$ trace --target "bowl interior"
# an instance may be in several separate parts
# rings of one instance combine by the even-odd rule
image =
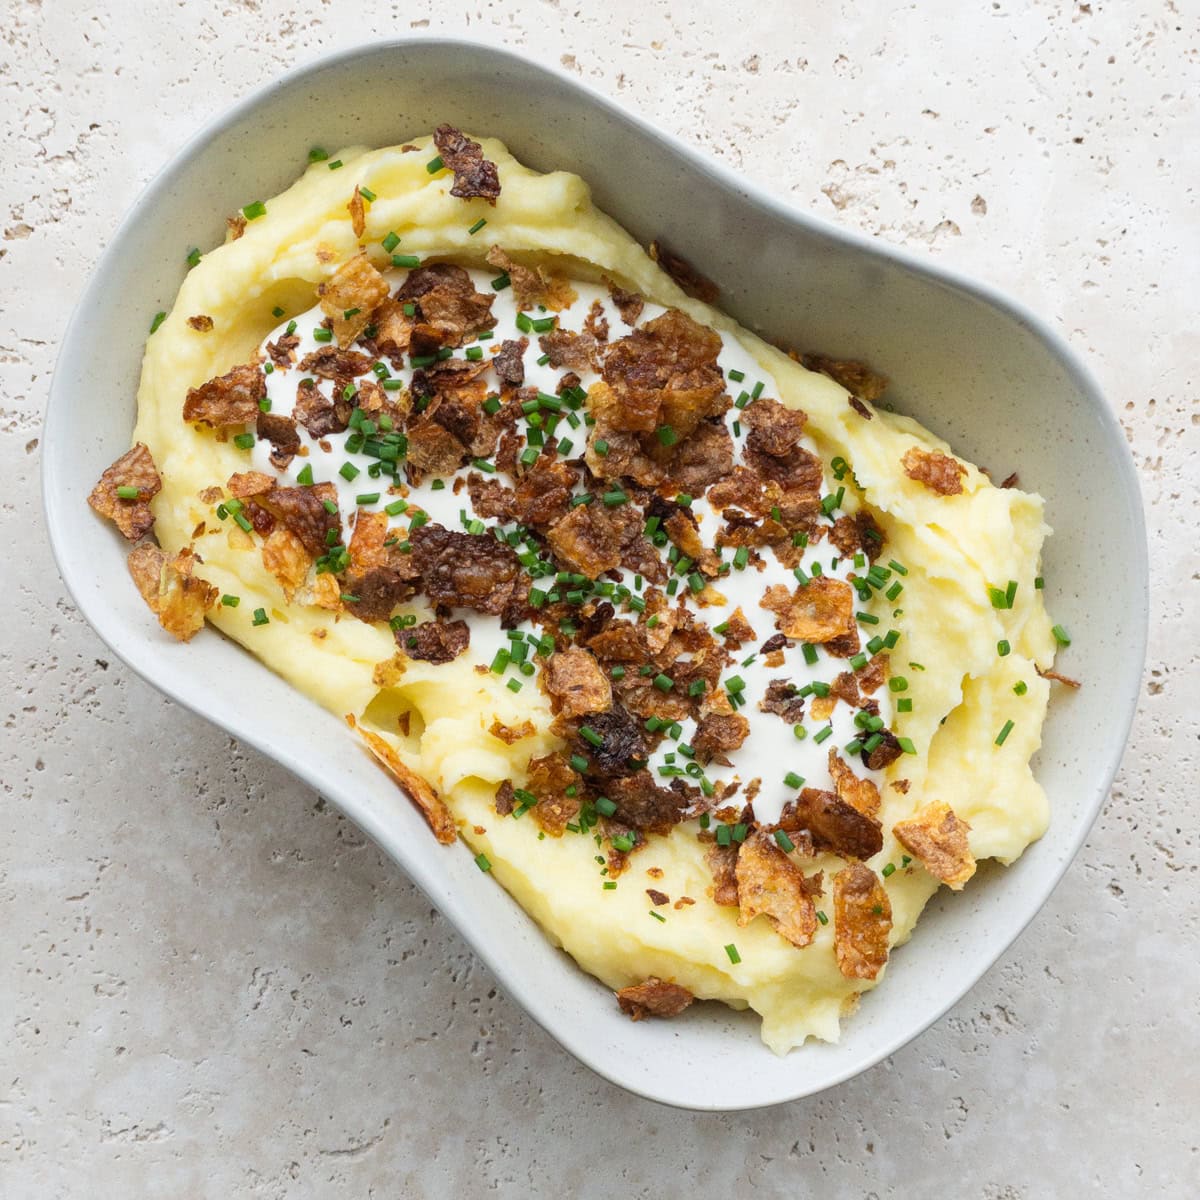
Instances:
[[[506,52],[450,40],[374,43],[298,71],[239,105],[189,144],[143,194],[103,256],[66,334],[51,391],[44,442],[44,490],[50,534],[65,580],[81,610],[118,655],[162,690],[297,771],[378,840],[452,921],[517,1000],[573,1053],[610,1079],[644,1095],[686,1108],[753,1108],[809,1094],[864,1070],[926,1027],[982,975],[1037,911],[1081,844],[1116,770],[1136,701],[1146,629],[1146,559],[1140,499],[1126,444],[1094,383],[1057,336],[1033,317],[987,289],[798,213],[564,77]],[[180,647],[161,634],[127,580],[124,545],[97,522],[84,501],[99,472],[128,446],[142,350],[152,312],[169,306],[181,280],[181,245],[216,245],[228,212],[287,187],[301,169],[310,145],[391,144],[444,121],[501,138],[532,167],[574,170],[590,182],[599,204],[644,242],[660,236],[721,284],[725,309],[768,339],[804,350],[866,358],[893,378],[892,401],[1000,477],[1019,469],[1022,486],[1043,493],[1054,532],[1044,555],[1049,604],[1074,637],[1067,669],[1095,685],[1053,703],[1036,769],[1052,801],[1051,829],[1011,870],[988,870],[961,896],[935,898],[912,942],[896,954],[884,987],[867,997],[836,1045],[810,1045],[780,1060],[760,1046],[754,1018],[703,1005],[673,1021],[633,1025],[620,1015],[606,990],[574,968],[463,854],[437,847],[420,819],[334,718],[295,692],[235,645],[212,634]]]

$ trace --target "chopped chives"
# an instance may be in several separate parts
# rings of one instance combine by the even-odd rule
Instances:
[[[233,438],[234,444],[240,449],[247,450],[252,448],[255,443],[255,435],[252,433],[244,433],[238,435]]]
[[[135,486],[117,486],[116,491],[118,498],[128,500],[135,500],[140,498],[141,494],[141,489]]]
[[[500,291],[509,287],[511,282],[510,276],[506,273],[503,273],[491,281],[491,286],[493,290]]]
[[[674,682],[672,678],[663,673],[659,673],[653,678],[652,685],[659,691],[665,693],[669,692],[673,686]]]
[[[391,259],[393,267],[409,269],[415,268],[420,265],[420,260],[419,256],[410,254],[393,254]]]
[[[659,443],[665,447],[669,447],[678,441],[678,435],[670,425],[662,425],[657,428],[656,435]]]
[[[492,868],[492,864],[485,854],[481,852],[475,856],[474,861],[478,868],[483,872],[489,872]]]
[[[356,496],[356,505],[367,505],[377,503],[380,498],[380,492],[373,492],[375,493],[360,494]]]
[[[387,253],[391,254],[399,243],[401,239],[394,231],[389,231],[387,235],[382,239],[381,244],[383,248]]]
[[[237,607],[240,602],[240,597],[235,595],[223,594],[221,597],[221,605],[228,607]]]
[[[439,155],[426,163],[426,170],[431,176],[444,168],[444,162],[441,156]]]
[[[663,915],[658,912],[654,910],[650,910],[649,915],[654,918],[660,922],[665,923],[666,919]]]
[[[820,744],[829,738],[833,732],[832,725],[828,725],[823,728],[814,735],[814,742]]]
[[[1051,631],[1057,643],[1063,647],[1071,645],[1071,639],[1067,633],[1063,625],[1057,624],[1053,626]]]
[[[797,724],[793,726],[793,734],[797,740],[805,740],[807,737],[807,729],[801,724]]]
[[[893,692],[903,692],[907,690],[909,684],[905,676],[895,676],[888,680],[889,689]]]
[[[1011,610],[1019,584],[1014,580],[1010,580],[1007,585],[1005,595],[1005,607]]]
[[[313,146],[308,153],[308,162],[315,163],[328,160],[328,153],[322,148],[318,146]]]
[[[880,619],[877,615],[861,611],[855,613],[855,617],[860,623],[873,624],[878,624]]]
[[[895,872],[896,868],[893,863],[889,862],[882,869],[881,874],[884,878],[888,878]]]
[[[607,880],[602,883],[603,890],[616,890],[617,886],[616,881]]]
[[[165,320],[167,315],[165,311],[158,311],[155,315],[152,321],[149,332],[152,334],[157,331],[157,330]]]
[[[1009,655],[1011,651],[1011,646],[1008,640],[1002,639],[997,644],[997,652],[1000,657],[1004,657]]]
[[[480,217],[468,230],[468,234],[473,235],[477,233],[486,226],[487,222],[486,218]]]
[[[338,159],[328,163],[328,170],[335,170],[341,168],[343,164],[342,160]]]
[[[569,760],[570,766],[576,771],[580,773],[586,772],[589,766],[588,759],[582,755],[578,754],[573,754]]]
[[[897,739],[901,749],[905,753],[916,755],[917,751],[913,742],[910,738],[902,737]]]
[[[253,220],[261,217],[266,214],[267,209],[265,203],[257,201],[243,207],[242,212],[247,220]]]
[[[601,747],[605,741],[602,736],[589,726],[581,726],[579,732],[581,737],[595,747]]]
[[[609,443],[604,438],[597,438],[593,443],[593,447],[597,455],[601,457],[607,456],[609,452]]]
[[[829,920],[828,916],[822,911],[816,911],[816,917],[822,925],[827,925]]]
[[[259,608],[254,611],[252,622],[253,626],[260,626],[269,623],[269,618],[263,608]]]
[[[785,785],[791,788],[797,789],[803,786],[804,778],[794,771],[790,771],[785,775],[784,780]]]
[[[506,685],[511,692],[518,693],[522,688],[523,684],[517,679],[513,678],[508,680]]]
[[[1011,719],[1006,721],[1004,725],[1001,729],[995,740],[995,745],[1002,746],[1014,727],[1014,723]]]
[[[1040,590],[1044,589],[1044,577],[1039,576],[1034,579],[1034,585],[1035,589]]]
[[[314,330],[312,335],[314,340],[321,343],[329,343],[332,339],[332,329],[324,327],[319,327]]]
[[[360,185],[358,189],[360,196],[367,200],[369,202],[373,202],[377,198],[375,193],[369,189]]]
[[[361,473],[359,468],[347,461],[339,470],[339,475],[348,481],[352,481]]]
[[[786,854],[795,849],[795,845],[784,830],[780,829],[775,831],[774,837],[777,844]]]
[[[188,253],[186,257],[187,266],[192,267],[197,266],[201,259],[201,255],[198,248],[193,247]]]
[[[1018,682],[1013,686],[1013,691],[1016,695],[1021,696],[1026,695],[1028,688],[1024,680]]]
[[[908,713],[912,712],[913,706],[912,698],[904,697],[897,700],[896,706],[897,712]]]
[[[728,957],[731,964],[738,965],[741,961],[741,957],[736,945],[731,943],[726,945],[724,949]]]

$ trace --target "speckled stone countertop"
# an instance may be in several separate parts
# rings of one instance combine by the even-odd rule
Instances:
[[[1200,1189],[1197,832],[1199,377],[1195,277],[1199,256],[1200,11],[1184,0],[758,4],[739,0],[550,0],[382,5],[231,0],[138,6],[65,0],[5,0],[0,6],[0,102],[7,165],[0,182],[0,570],[10,608],[0,633],[0,1197],[597,1196],[904,1196],[923,1186],[965,1200],[1195,1195]],[[287,774],[159,696],[115,662],[66,599],[43,534],[38,493],[40,421],[59,335],[91,265],[137,191],[202,121],[285,68],[366,37],[440,31],[506,43],[562,67],[813,212],[987,278],[1051,317],[1097,372],[1125,429],[1141,476],[1150,535],[1153,600],[1148,668],[1130,748],[1108,804],[1080,857],[1040,917],[983,981],[926,1035],[854,1082],[810,1100],[752,1114],[695,1116],[636,1100],[590,1075],[509,1003],[443,920],[350,824]]]

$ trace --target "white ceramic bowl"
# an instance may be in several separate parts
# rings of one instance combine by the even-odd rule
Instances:
[[[985,973],[1040,908],[1080,847],[1114,776],[1133,714],[1144,654],[1147,613],[1146,548],[1138,488],[1126,443],[1095,382],[1047,324],[985,286],[803,214],[562,75],[502,50],[449,40],[380,42],[327,57],[257,92],[196,136],[146,189],[107,248],[67,330],[50,393],[43,448],[45,504],[52,543],[65,581],[80,610],[117,655],[160,690],[287,766],[337,804],[386,849],[458,929],[514,999],[581,1061],[631,1091],[675,1106],[721,1110],[762,1106],[811,1094],[865,1070],[929,1026]],[[1054,530],[1044,557],[1048,604],[1074,634],[1067,669],[1088,682],[1079,694],[1055,698],[1035,768],[1051,799],[1050,831],[1010,869],[983,870],[963,895],[935,897],[912,942],[895,955],[883,987],[867,996],[837,1045],[811,1044],[779,1059],[760,1045],[755,1017],[704,1004],[671,1021],[633,1024],[619,1014],[610,992],[578,970],[462,851],[437,846],[421,819],[335,718],[295,692],[236,645],[210,632],[184,647],[162,634],[129,582],[123,542],[96,519],[84,501],[92,482],[129,445],[142,350],[151,313],[169,306],[182,279],[182,246],[218,244],[225,213],[284,189],[302,168],[310,145],[397,144],[444,121],[502,139],[533,168],[574,170],[591,183],[598,203],[644,243],[659,234],[721,284],[723,306],[744,324],[781,344],[870,360],[894,378],[890,398],[973,460],[1006,472],[1018,467],[1023,486],[1043,493]]]

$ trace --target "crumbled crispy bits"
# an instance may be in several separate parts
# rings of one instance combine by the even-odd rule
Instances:
[[[352,228],[356,238],[362,238],[365,231],[365,200],[361,193],[360,187],[356,185],[351,199],[348,203],[347,208],[351,218]]]
[[[161,481],[148,448],[139,442],[104,471],[88,498],[88,503],[99,514],[113,521],[127,540],[136,541],[153,528],[154,520],[148,501],[161,490]],[[118,495],[118,488],[138,488],[138,496],[126,499]]]
[[[885,392],[889,381],[887,377],[872,371],[868,365],[860,361],[836,359],[817,354],[807,354],[802,357],[801,362],[806,369],[827,375],[856,397],[873,403],[879,400]]]
[[[227,486],[231,496],[241,499],[261,495],[273,489],[276,485],[277,481],[276,477],[256,471],[234,473],[228,481]]]
[[[531,721],[525,720],[518,725],[512,726],[506,725],[495,718],[488,730],[491,736],[509,745],[534,736],[537,731]]]
[[[224,375],[211,379],[197,388],[189,389],[183,407],[183,418],[185,422],[206,424],[218,428],[254,422],[259,414],[259,403],[266,395],[265,376],[257,362],[236,366]]]
[[[809,945],[813,939],[817,926],[815,907],[805,887],[803,872],[784,853],[765,831],[757,831],[743,844],[737,858],[736,875],[740,913],[738,924],[744,926],[760,914],[766,915],[781,936],[800,949]]]
[[[196,331],[204,333],[212,331],[214,327],[214,322],[212,317],[206,314],[197,314],[187,318],[187,325]]]
[[[922,484],[930,490],[940,495],[946,496],[962,494],[962,478],[966,472],[964,467],[953,457],[936,450],[925,450],[915,445],[905,452],[901,461],[905,474],[911,479]]]
[[[373,312],[389,295],[389,288],[384,278],[368,260],[364,252],[356,255],[340,266],[332,276],[318,287],[321,307],[329,320],[331,328],[339,346],[345,348],[352,344],[369,323]]]
[[[649,245],[649,256],[667,273],[686,295],[710,304],[715,303],[719,295],[719,287],[711,280],[699,272],[685,259],[675,254],[656,240]]]
[[[301,539],[284,525],[277,525],[263,542],[261,553],[264,566],[280,584],[289,603],[307,580],[309,570],[314,560]]]
[[[839,755],[836,749],[830,749],[828,756],[828,767],[837,796],[864,815],[870,817],[876,817],[881,806],[881,798],[877,787],[872,781],[858,777],[849,766]]]
[[[849,583],[819,575],[791,592],[785,585],[777,584],[768,588],[760,602],[761,606],[777,614],[776,627],[787,636],[812,643],[826,643],[854,632],[854,592]]]
[[[968,843],[969,824],[956,816],[948,804],[935,800],[925,805],[910,819],[896,823],[893,832],[904,847],[921,860],[927,871],[955,890],[960,890],[976,870],[976,862]]]
[[[206,611],[217,599],[219,590],[193,574],[196,557],[190,550],[184,549],[173,559],[169,559],[159,547],[145,541],[130,553],[128,561],[129,570],[140,593],[165,630],[178,640],[186,642],[203,627]]]
[[[554,837],[561,837],[570,821],[578,814],[581,804],[577,796],[566,795],[566,788],[579,786],[580,777],[562,754],[553,753],[545,756],[531,758],[528,765],[527,790],[537,798],[533,811],[534,818],[542,830]]]
[[[531,268],[514,261],[500,246],[491,246],[485,259],[490,265],[508,274],[518,306],[522,311],[542,304],[552,311],[559,311],[569,306],[577,298],[577,294],[566,280],[552,275],[540,267]]]
[[[684,1011],[693,1001],[693,994],[681,986],[651,976],[641,984],[633,985],[618,990],[615,994],[622,1011],[635,1022],[648,1017],[673,1017]]]
[[[610,682],[592,654],[585,650],[573,647],[550,656],[541,676],[546,690],[554,700],[556,710],[560,715],[570,718],[606,711],[612,707],[612,691]]]
[[[887,962],[889,936],[892,925],[892,909],[887,893],[873,870],[861,863],[853,863],[836,874],[833,881],[834,925],[834,940],[836,960],[841,974],[847,978],[874,980]]]
[[[795,801],[786,806],[779,825],[789,833],[800,832],[808,834],[816,848],[829,850],[845,858],[869,859],[883,848],[882,830],[878,820],[861,812],[836,794],[815,788],[804,788]]]
[[[452,814],[435,789],[424,779],[405,765],[393,748],[381,736],[358,726],[353,714],[347,714],[346,719],[349,726],[357,731],[371,752],[393,777],[401,788],[423,813],[438,842],[444,844],[453,844],[458,834]]]
[[[470,634],[468,624],[461,620],[451,620],[435,619],[395,632],[395,639],[402,652],[411,658],[437,665],[451,661],[465,651],[469,644]]]
[[[501,191],[496,165],[483,157],[481,145],[465,136],[461,131],[448,124],[442,124],[435,130],[434,141],[445,166],[454,173],[455,181],[450,191],[451,195],[462,199],[482,198],[493,206]]]

